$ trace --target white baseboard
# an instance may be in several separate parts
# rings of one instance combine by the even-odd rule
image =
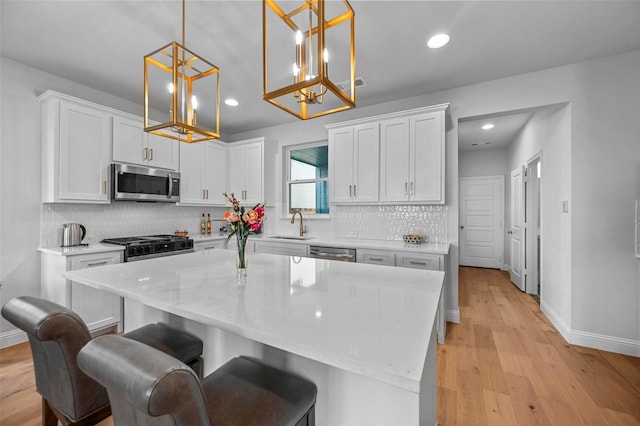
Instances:
[[[543,314],[548,318],[565,340],[569,343],[571,343],[571,330],[569,326],[564,321],[561,317],[542,300],[540,302],[540,308]]]
[[[628,355],[633,356],[640,357],[640,341],[629,339],[593,333],[577,330],[573,330],[547,305],[541,301],[541,310],[567,342],[571,344],[601,350]]]
[[[605,335],[574,330],[572,333],[572,344],[627,355],[638,357],[640,357],[640,341]]]
[[[28,339],[26,334],[23,330],[15,329],[6,332],[0,333],[0,349],[15,345],[17,344],[26,342]]]
[[[445,315],[445,319],[447,322],[460,323],[460,313],[458,309],[452,310],[454,309],[447,309]]]

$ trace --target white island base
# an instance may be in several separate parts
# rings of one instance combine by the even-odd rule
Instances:
[[[296,373],[314,382],[318,389],[316,408],[316,424],[320,426],[389,425],[436,426],[436,333],[435,320],[443,285],[444,274],[439,272],[264,254],[251,255],[247,281],[239,283],[235,275],[235,253],[226,250],[210,251],[65,273],[66,277],[80,283],[112,292],[125,298],[125,331],[153,322],[162,321],[193,333],[204,340],[204,374],[211,372],[231,358],[240,355],[252,356],[272,366]]]

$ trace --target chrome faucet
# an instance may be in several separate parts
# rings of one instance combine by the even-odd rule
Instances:
[[[307,232],[307,228],[303,225],[303,218],[302,214],[300,210],[298,210],[292,214],[291,223],[294,224],[295,222],[296,213],[297,214],[299,214],[300,218],[300,227],[299,236],[301,237]]]

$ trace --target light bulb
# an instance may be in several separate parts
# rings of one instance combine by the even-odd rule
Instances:
[[[327,48],[325,48],[323,52],[323,59],[325,63],[328,63],[329,61],[329,53]]]
[[[168,84],[168,90],[170,94],[173,94],[174,92],[174,85],[172,82]]]
[[[300,69],[296,63],[294,63],[292,68],[293,72],[293,75],[296,76],[299,74],[300,70]]]
[[[191,99],[191,103],[194,110],[198,108],[198,103],[197,99],[195,95],[192,95]]]
[[[296,33],[296,43],[297,45],[301,45],[302,44],[303,36],[302,32],[299,30],[297,30]]]

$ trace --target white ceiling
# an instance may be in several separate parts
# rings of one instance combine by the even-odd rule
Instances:
[[[364,106],[619,53],[640,49],[640,1],[381,1],[351,0],[356,16],[356,74],[368,83],[357,91],[357,106]],[[0,55],[141,104],[143,56],[175,40],[180,41],[180,1],[174,0],[75,0],[1,0]],[[186,0],[186,46],[221,67],[222,98],[235,97],[241,104],[235,108],[224,106],[221,113],[221,131],[226,135],[299,120],[262,100],[261,1],[208,1]],[[427,37],[439,32],[448,32],[452,38],[450,44],[439,50],[429,50],[425,45]]]

